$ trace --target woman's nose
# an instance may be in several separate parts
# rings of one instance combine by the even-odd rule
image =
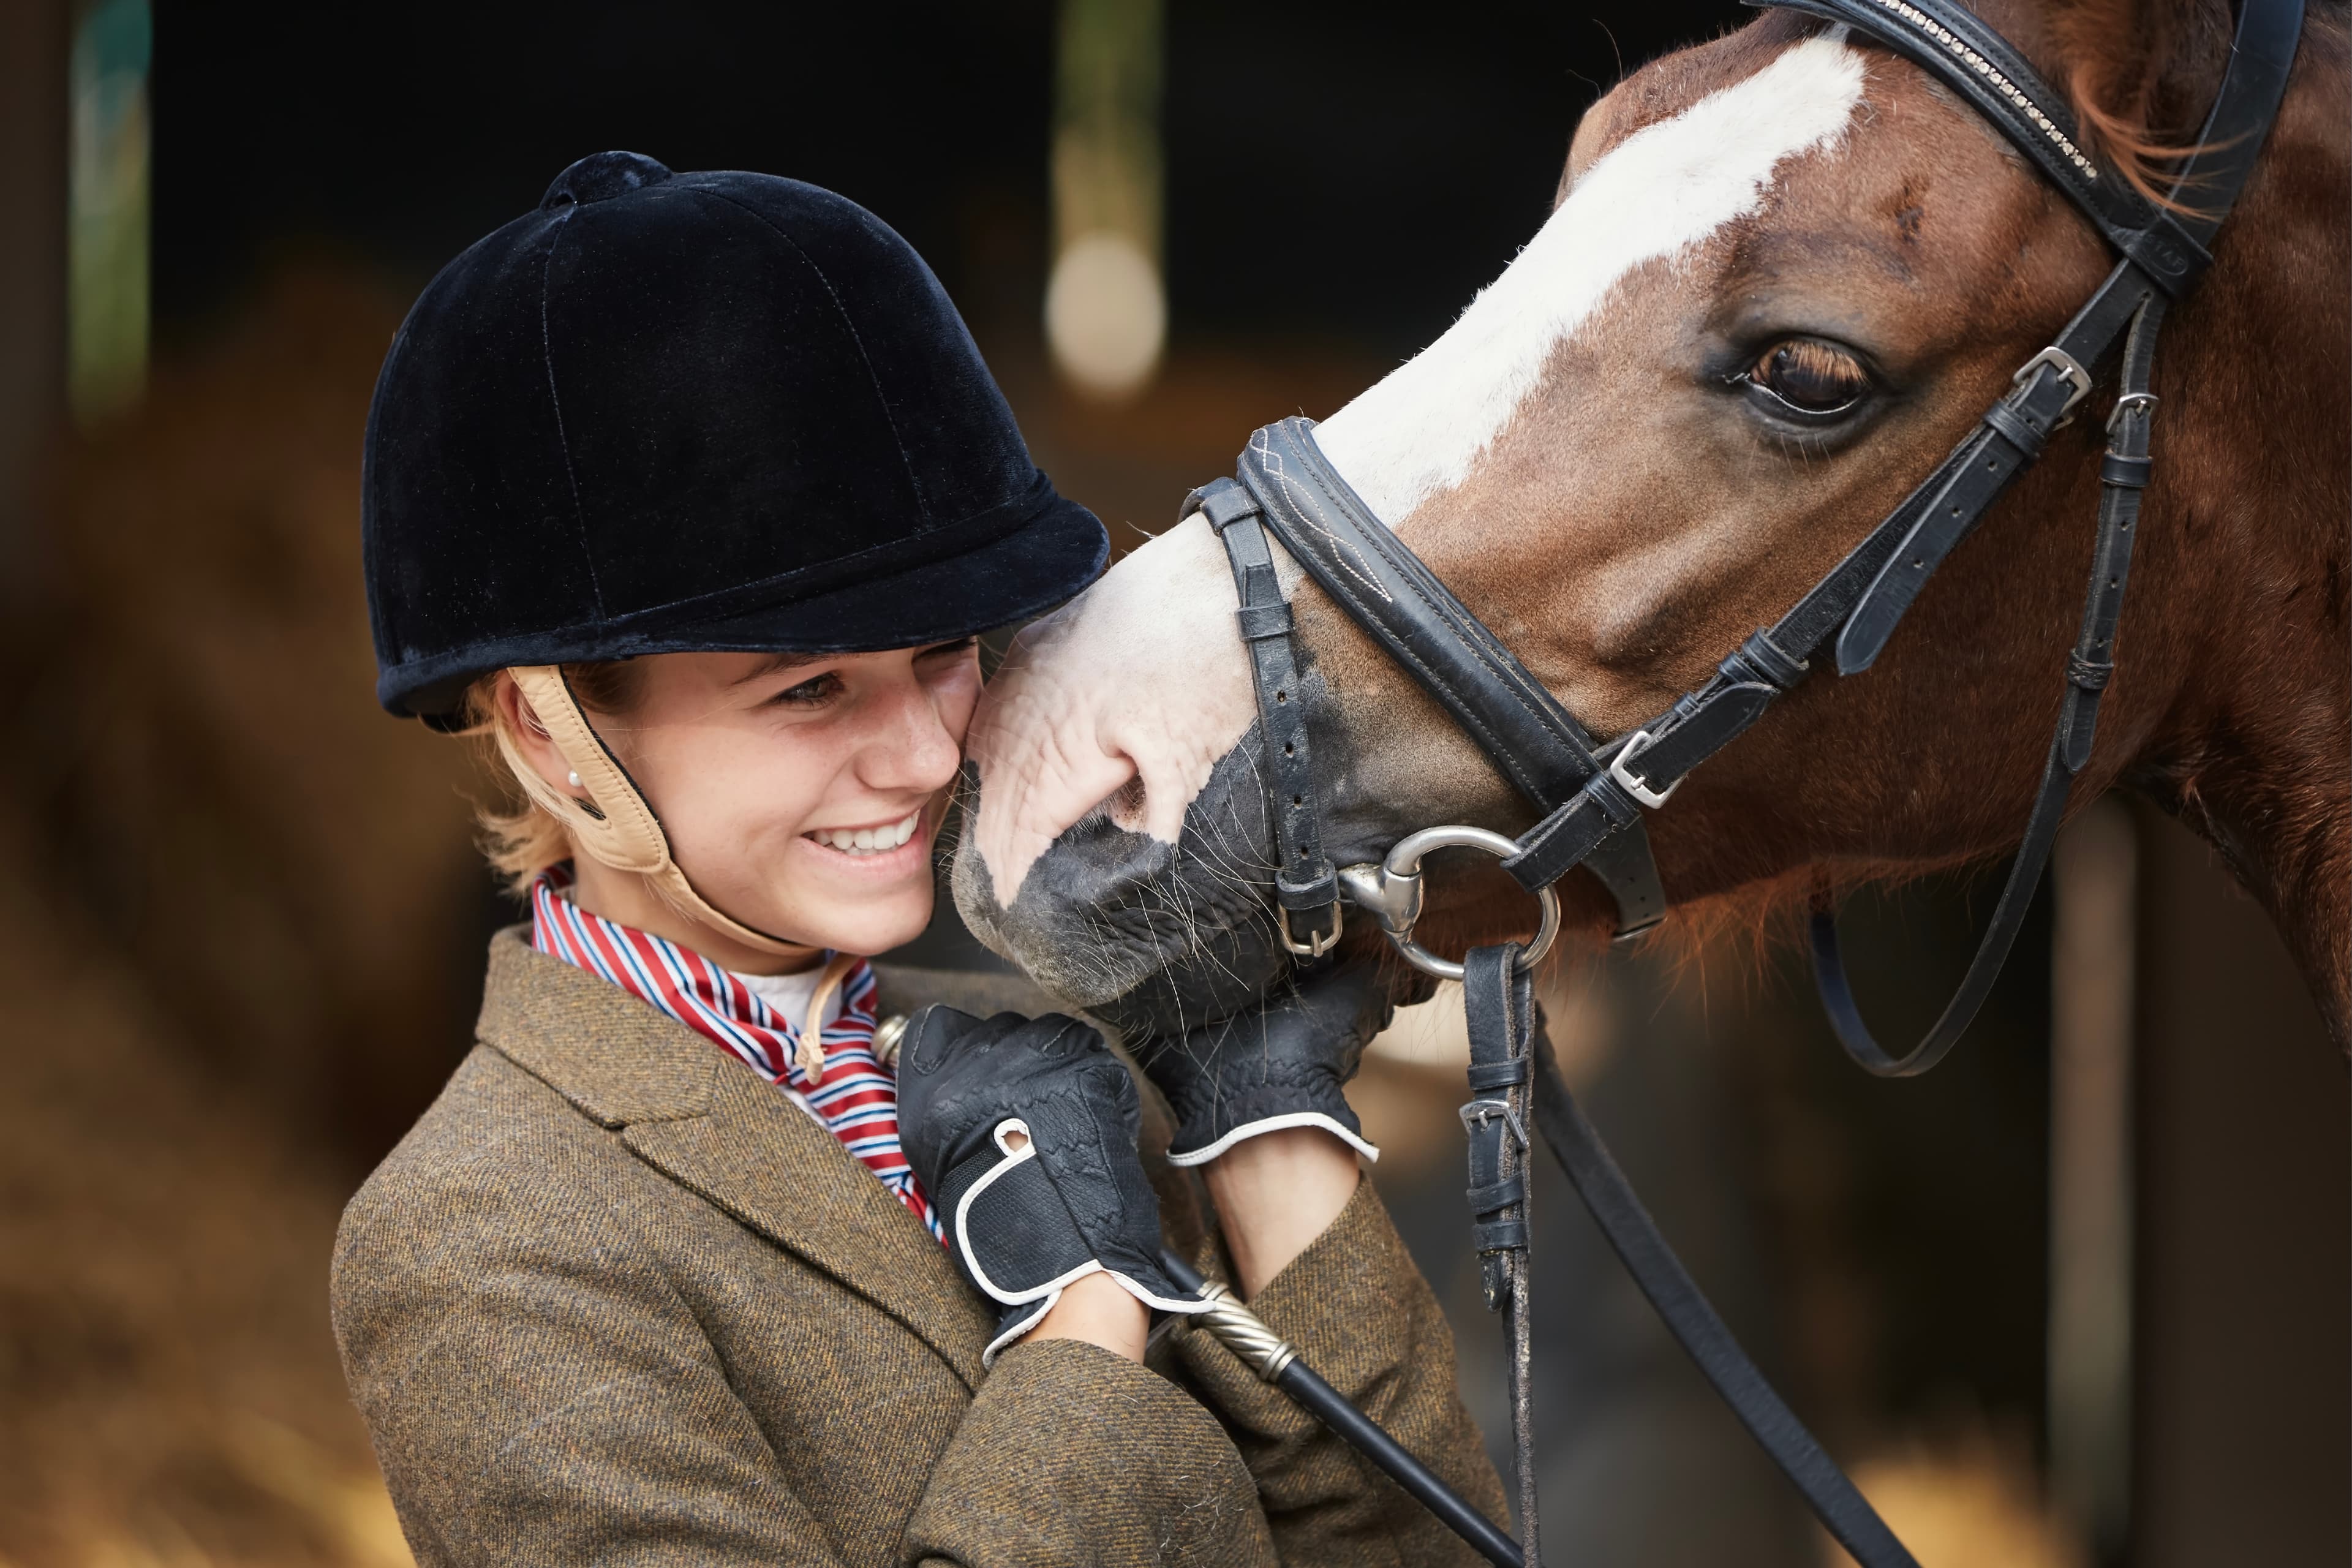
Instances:
[[[861,773],[870,788],[930,791],[943,786],[954,777],[961,762],[961,749],[940,710],[940,699],[919,680],[908,679],[892,683],[887,700],[888,709],[866,747]]]

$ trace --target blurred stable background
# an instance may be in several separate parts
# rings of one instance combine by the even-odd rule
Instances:
[[[877,210],[929,258],[975,329],[1046,468],[1131,546],[1269,418],[1328,412],[1437,331],[1542,221],[1577,115],[1625,67],[1739,21],[1728,0],[1583,5],[993,0],[963,5],[289,4],[12,0],[0,6],[0,154],[12,177],[0,244],[0,1563],[388,1565],[407,1560],[339,1376],[324,1305],[335,1214],[467,1048],[487,932],[512,919],[469,847],[474,777],[456,746],[377,711],[357,563],[360,431],[374,373],[405,304],[433,270],[587,152],[627,146],[684,169],[736,165],[822,182]],[[2108,802],[2071,829],[2027,940],[1965,1049],[1923,1081],[1872,1081],[1837,1053],[1785,940],[1738,931],[1579,961],[1547,986],[1555,1036],[1600,1124],[1734,1325],[1933,1567],[2347,1562],[2348,1237],[2346,1077],[2273,933],[2200,843],[2150,812]],[[1813,1564],[1837,1562],[1654,1321],[1558,1179],[1538,1188],[1539,1408],[1550,1552],[1560,1564]],[[1441,998],[1381,1043],[1357,1098],[1387,1154],[1376,1177],[1457,1321],[1469,1398],[1491,1430],[1501,1421],[1497,1329],[1477,1308],[1460,1191],[1460,1041]],[[1958,972],[1993,883],[1938,879],[1850,912],[1865,1001],[1890,1029],[1923,1025]],[[992,963],[946,924],[919,945],[929,963]]]

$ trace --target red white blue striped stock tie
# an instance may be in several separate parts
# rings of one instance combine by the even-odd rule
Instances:
[[[559,891],[570,879],[561,868],[541,875],[532,889],[533,949],[598,975],[730,1052],[767,1080],[793,1089],[847,1151],[867,1167],[944,1244],[946,1233],[900,1147],[895,1072],[877,1060],[872,1048],[877,985],[869,964],[860,958],[841,980],[839,1012],[823,1028],[822,1082],[811,1084],[796,1060],[800,1026],[772,1009],[734,974],[676,943],[581,910]]]

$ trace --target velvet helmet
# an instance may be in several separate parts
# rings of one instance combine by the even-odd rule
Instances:
[[[797,181],[737,171],[677,174],[651,158],[616,151],[583,159],[558,176],[538,207],[470,247],[433,279],[409,312],[381,370],[365,432],[362,555],[383,707],[445,730],[460,726],[466,689],[483,674],[509,668],[582,783],[572,796],[517,775],[599,861],[644,874],[740,939],[773,951],[802,949],[710,910],[672,862],[657,817],[572,699],[561,665],[680,651],[867,651],[949,640],[1032,616],[1072,595],[1103,570],[1108,542],[1099,522],[1040,473],[969,332],[932,272],[894,231],[845,197]]]

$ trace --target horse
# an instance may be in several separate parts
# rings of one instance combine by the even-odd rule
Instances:
[[[1776,11],[1717,39],[1654,60],[1597,100],[1577,126],[1549,218],[1444,334],[1313,430],[1328,465],[1566,707],[1598,734],[1623,733],[1706,679],[1727,651],[1780,616],[1917,484],[2097,284],[2112,259],[2096,232],[1975,111],[1909,60],[1813,17]],[[2173,311],[2156,360],[2155,470],[2096,744],[2072,799],[2122,788],[2150,799],[2204,836],[2279,927],[2340,1047],[2352,1044],[2352,660],[2347,660],[2347,520],[2352,520],[2352,100],[2346,5],[2315,0],[2276,124],[2198,289]],[[953,890],[967,925],[1054,992],[1123,1028],[1158,1031],[1234,1010],[1283,982],[1290,963],[1270,893],[1275,854],[1257,705],[1222,545],[1195,511],[1016,639],[973,721]],[[2103,441],[2095,399],[1959,546],[1866,673],[1805,682],[1647,816],[1659,876],[1684,927],[1781,908],[1805,893],[1984,862],[2016,847],[2042,768],[2092,549]],[[1451,719],[1277,550],[1295,623],[1326,850],[1344,866],[1436,822],[1520,832],[1532,811]],[[1987,0],[1978,10],[2066,93],[2092,156],[2151,197],[2212,97],[2230,49],[2228,0]],[[1489,942],[1528,930],[1526,896],[1492,872],[1441,868],[1431,877],[1424,942]],[[1589,877],[1559,883],[1568,930],[1597,942],[1612,928],[1612,902]],[[1381,940],[1359,919],[1343,952]]]

